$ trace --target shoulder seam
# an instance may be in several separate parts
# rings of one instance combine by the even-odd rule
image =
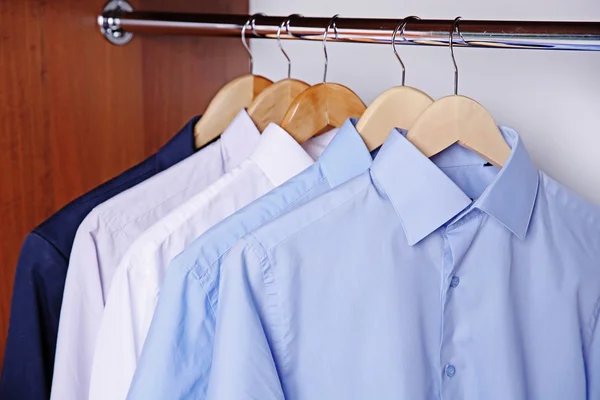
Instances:
[[[158,208],[173,198],[177,195],[183,192],[187,187],[180,190],[173,192],[167,197],[133,217],[131,217],[119,226],[115,226],[112,222],[107,221],[104,215],[100,214],[108,227],[111,235],[117,234],[119,233],[129,226]],[[187,200],[190,200],[196,196],[194,195]],[[175,211],[175,207],[174,209],[170,211]],[[202,192],[195,194],[197,195]]]
[[[245,236],[252,238],[252,241],[259,245],[263,252],[262,256],[258,251],[256,247],[246,239],[244,238],[240,239],[243,240],[246,245],[245,247],[249,247],[252,251],[258,258],[258,260],[262,263],[267,257],[267,250],[264,246],[256,237],[253,233],[254,232],[250,232]]]
[[[316,223],[339,209],[369,188],[368,184],[359,190],[356,191],[356,192],[339,204],[325,212],[317,218],[306,222],[306,224],[291,232],[284,237],[280,240],[264,250],[269,251],[275,247],[288,240],[293,236],[299,233],[313,224]]]
[[[129,225],[135,222],[149,213],[153,211],[177,195],[181,193],[189,187],[187,186],[175,192],[170,194],[168,197],[146,209],[140,213],[135,216],[125,220],[125,222],[118,226],[115,226],[113,222],[106,220],[105,215],[101,214],[101,215],[109,229],[111,235],[113,234],[117,234],[127,227]],[[159,174],[169,168],[162,169],[158,169],[158,164],[152,175],[145,179],[141,183]],[[205,188],[207,188],[217,181],[214,181]],[[229,160],[225,160],[223,162],[225,163]],[[190,197],[193,198],[194,194]],[[226,170],[225,174],[228,172]],[[117,193],[119,194],[123,192]]]
[[[203,278],[208,276],[212,278],[210,272],[212,270],[212,266],[222,257],[220,257],[213,262],[209,268],[205,269],[203,273],[199,275],[192,269],[186,267],[186,275],[192,274],[199,283],[202,288],[203,289],[207,299],[211,300],[209,294],[209,290],[206,286]],[[243,238],[238,241],[244,241],[244,247],[249,249],[256,255],[258,259],[260,264],[262,264],[265,258],[260,256],[254,247],[246,240]],[[210,309],[215,319],[217,315],[213,305],[212,301],[209,301]],[[266,291],[266,283],[264,277],[264,268],[261,268],[261,272],[263,276],[263,284]],[[231,248],[222,254],[225,255]],[[194,264],[194,266],[199,263],[197,260]]]
[[[63,253],[53,242],[46,238],[46,237],[36,230],[33,231],[28,234],[33,235],[34,235],[38,237],[50,245],[62,258],[67,264],[68,262],[68,257],[66,257]]]
[[[186,274],[190,274],[197,280],[198,280],[204,291],[209,302],[211,311],[216,319],[216,312],[209,294],[209,290],[205,285],[205,278],[214,281],[214,277],[212,272],[217,264],[238,242],[243,241],[257,256],[262,264],[261,258],[252,245],[242,236],[231,245],[230,245],[213,260],[208,267],[204,268],[200,272],[195,269],[202,266],[200,262],[197,258],[191,266],[186,266]],[[321,178],[308,188],[296,197],[293,201],[289,203],[272,216],[261,223],[254,229],[258,229],[267,223],[278,217],[282,213],[324,180],[324,178]],[[250,235],[258,242],[255,236],[251,235],[250,231],[246,235]]]
[[[120,190],[125,186],[128,186],[131,182],[146,175],[152,174],[154,172],[151,167],[148,170],[140,171],[114,187],[108,189],[105,193],[109,193],[110,195],[107,200],[115,196],[124,190]],[[95,195],[88,198],[85,198],[88,192],[71,201],[64,207],[67,207],[72,204],[75,206],[95,200],[100,197],[102,197],[103,193],[99,193]],[[144,163],[145,159],[143,161],[124,171],[123,171],[118,175],[100,184],[97,188],[101,188],[106,185],[132,170]],[[153,157],[153,155],[149,157]],[[113,194],[113,192],[117,192]]]
[[[272,216],[267,219],[259,224],[253,231],[259,229],[268,223],[277,218],[285,211],[318,185],[324,181],[323,177],[316,182],[304,191],[297,196],[294,200],[287,204]],[[209,270],[213,269],[215,264],[235,246],[239,241],[243,240],[243,236],[238,239],[231,245],[230,245],[213,260],[207,268],[204,268],[198,275],[197,271],[194,271],[193,274],[197,279],[201,279],[205,275],[209,273]],[[200,265],[199,260],[196,260],[191,267],[185,267],[189,271]],[[258,241],[258,239],[253,235],[254,240]],[[245,234],[250,235],[251,231]]]

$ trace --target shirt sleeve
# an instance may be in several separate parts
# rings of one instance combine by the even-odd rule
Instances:
[[[60,310],[67,266],[66,258],[50,243],[44,238],[35,233],[30,233],[24,241],[17,265],[12,299],[9,329],[0,387],[0,399],[49,399]]]
[[[97,226],[91,226],[94,222],[86,219],[80,226],[75,237],[73,248],[71,253],[60,315],[54,373],[52,382],[51,399],[56,400],[77,400],[87,398],[89,391],[89,384],[93,354],[97,335],[104,307],[104,301],[98,259],[98,251],[94,234],[97,230]]]
[[[130,265],[129,258],[126,257],[116,271],[105,307],[97,337],[91,373],[89,397],[90,400],[125,399],[135,370],[138,351],[138,346],[136,342],[134,314],[135,299],[130,289],[129,275]]]
[[[221,282],[219,294],[219,306],[217,312],[213,359],[208,385],[207,399],[237,399],[248,398],[266,400],[283,400],[284,396],[278,370],[268,338],[270,329],[269,324],[274,322],[265,320],[265,315],[273,310],[274,304],[267,304],[267,298],[272,296],[266,293],[263,269],[268,261],[263,257],[259,257],[250,246],[241,241],[233,248],[224,261],[221,270]]]
[[[213,306],[209,300],[200,279],[209,280],[216,278],[213,274],[199,277],[183,266],[173,263],[167,270],[156,309],[150,327],[127,398],[129,399],[202,398],[206,397],[206,387],[212,356],[215,318],[212,310]]]

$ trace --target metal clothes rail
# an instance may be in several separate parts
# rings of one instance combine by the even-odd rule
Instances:
[[[460,20],[460,35],[455,35],[455,46],[473,47],[559,50],[600,51],[600,22]],[[134,11],[128,3],[122,0],[111,0],[98,17],[98,24],[105,37],[112,43],[121,45],[130,41],[134,33],[153,34],[173,34],[240,37],[242,29],[252,16],[225,14],[192,14]],[[403,17],[395,19],[340,18],[335,21],[337,37],[331,32],[327,40],[358,43],[391,43],[393,32]],[[428,45],[448,46],[453,20],[409,19],[402,35],[396,38],[397,44]],[[289,20],[289,32],[282,31],[281,38],[291,40],[322,40],[324,30],[330,23],[331,17],[320,18],[295,16]],[[255,15],[253,29],[247,29],[247,37],[275,38],[279,27],[288,17]]]

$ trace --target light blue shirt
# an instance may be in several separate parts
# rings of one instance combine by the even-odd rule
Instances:
[[[356,120],[348,120],[338,131],[317,162],[298,175],[218,224],[194,241],[187,249],[171,262],[166,274],[159,300],[128,397],[130,399],[168,399],[201,398],[205,395],[210,371],[215,325],[215,312],[218,303],[221,260],[234,244],[247,233],[276,217],[291,210],[367,170],[373,159],[355,128]]]
[[[213,360],[207,399],[305,399],[586,400],[600,400],[600,340],[597,322],[600,311],[600,211],[537,170],[515,131],[502,127],[503,136],[513,150],[503,170],[488,165],[476,155],[456,145],[429,160],[401,135],[390,135],[368,171],[250,233],[234,246],[222,261]]]

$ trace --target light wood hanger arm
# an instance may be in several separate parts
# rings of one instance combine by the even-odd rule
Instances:
[[[341,127],[347,118],[360,118],[366,107],[357,94],[343,85],[331,83],[322,83],[311,87],[303,92],[293,101],[283,119],[281,126],[301,144],[312,137],[322,133],[333,127]]]
[[[215,139],[224,131],[238,113],[241,110],[250,106],[254,98],[266,88],[272,84],[272,81],[262,76],[249,75],[245,75],[235,79],[224,86],[217,94],[210,103],[203,116],[195,125],[194,130],[195,145],[198,150]]]
[[[288,109],[295,98],[311,86],[307,83],[294,79],[284,79],[273,84],[260,93],[252,102],[247,111],[253,121],[261,132],[271,123],[281,124]]]
[[[500,168],[504,166],[510,155],[511,149],[507,144],[493,119],[483,106],[468,97],[456,95],[445,97],[433,103],[422,115],[408,132],[407,137],[425,156],[430,157],[457,143],[473,151],[492,164]]]
[[[367,108],[356,125],[357,130],[370,151],[372,151],[383,144],[392,129],[397,128],[410,129],[421,114],[433,103],[433,99],[423,92],[414,88],[403,86],[398,86],[387,90],[375,99]]]

